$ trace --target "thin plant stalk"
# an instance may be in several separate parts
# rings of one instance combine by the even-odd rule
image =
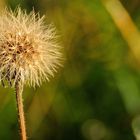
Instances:
[[[16,99],[17,108],[18,112],[18,118],[19,126],[20,130],[21,140],[27,140],[26,134],[26,130],[25,119],[24,114],[23,103],[22,99],[23,85],[22,85],[17,82],[15,85]]]
[[[120,1],[116,0],[102,0],[104,5],[106,9],[109,13],[114,21],[116,25],[120,31],[125,40],[128,44],[128,46],[129,46],[137,61],[138,62],[140,63],[140,33],[137,28],[134,22],[131,17],[127,11],[123,6],[123,5]],[[115,9],[114,7],[115,5]]]
[[[22,10],[19,6],[15,11],[5,9],[0,16],[0,57],[0,81],[2,81],[2,85],[8,84],[8,86],[16,88],[15,89],[18,114],[19,127],[20,129],[21,140],[27,140],[24,113],[22,97],[23,87],[26,84],[35,87],[41,85],[43,81],[49,80],[49,77],[52,76],[53,77],[59,66],[62,66],[61,62],[63,61],[61,51],[61,46],[57,42],[57,36],[55,28],[52,24],[46,26],[44,16],[41,17],[38,13],[37,15],[34,10],[27,14],[26,10]]]

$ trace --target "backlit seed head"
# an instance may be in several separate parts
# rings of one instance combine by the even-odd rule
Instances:
[[[50,25],[46,26],[44,23],[44,17],[41,17],[33,11],[29,14],[27,14],[25,10],[23,11],[19,8],[18,8],[13,12],[10,10],[6,10],[1,14],[0,19],[0,79],[3,83],[8,82],[11,86],[15,86],[16,82],[19,82],[23,84],[28,84],[32,86],[39,85],[45,80],[49,80],[49,77],[54,75],[55,70],[56,72],[57,67],[61,65],[60,62],[61,58],[60,47],[56,42],[56,34],[54,26]]]

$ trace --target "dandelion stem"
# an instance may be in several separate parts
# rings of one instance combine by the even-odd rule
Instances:
[[[15,85],[16,96],[16,100],[18,113],[18,118],[20,130],[21,140],[27,140],[26,135],[26,128],[25,123],[24,112],[22,99],[23,85],[20,85],[18,81]]]

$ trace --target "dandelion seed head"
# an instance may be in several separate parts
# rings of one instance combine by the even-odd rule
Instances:
[[[56,28],[52,25],[45,25],[44,21],[44,17],[41,17],[33,11],[29,14],[27,14],[25,10],[22,10],[18,7],[14,12],[10,10],[6,10],[1,14],[0,19],[0,80],[3,81],[7,81],[11,86],[15,86],[15,83],[19,81],[23,84],[27,84],[31,86],[34,86],[39,85],[45,80],[49,80],[50,76],[54,76],[54,73],[61,64],[60,62],[61,60],[61,55],[60,46],[56,44],[57,37],[55,29]]]

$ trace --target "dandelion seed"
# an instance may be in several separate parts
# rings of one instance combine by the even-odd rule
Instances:
[[[60,66],[60,61],[61,57],[60,48],[58,44],[57,46],[56,39],[56,35],[55,28],[51,25],[46,26],[44,23],[44,17],[41,17],[33,11],[28,15],[25,10],[24,12],[19,8],[13,12],[10,10],[5,10],[0,17],[0,79],[4,85],[3,81],[7,81],[10,85],[14,87],[16,82],[19,81],[23,84],[27,84],[31,86],[39,85],[43,82],[41,81],[47,80],[52,76],[53,76],[58,66]]]
[[[59,46],[56,42],[56,35],[55,28],[51,25],[46,26],[44,23],[44,17],[41,17],[33,11],[28,15],[26,11],[22,11],[19,6],[13,13],[11,10],[6,10],[1,14],[0,19],[0,79],[3,86],[5,85],[5,82],[8,82],[10,86],[15,87],[18,116],[19,124],[20,128],[21,140],[27,140],[26,133],[26,127],[24,119],[24,113],[22,99],[23,86],[26,84],[33,86],[39,85],[45,80],[49,80],[50,76],[54,76],[54,72],[56,72],[58,66],[60,66],[61,55]]]

